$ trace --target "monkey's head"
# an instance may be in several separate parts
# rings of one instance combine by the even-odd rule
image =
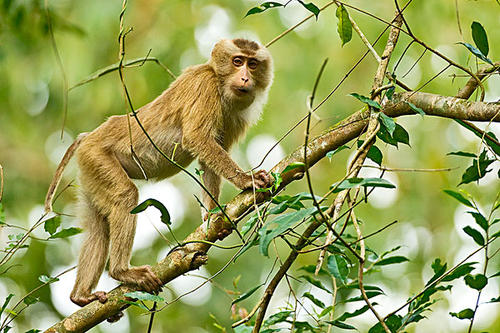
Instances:
[[[221,40],[214,46],[209,63],[213,68],[219,80],[219,88],[224,97],[233,100],[247,101],[252,102],[258,94],[265,92],[272,82],[273,76],[273,67],[271,55],[266,48],[253,41],[242,39],[235,39],[231,40]]]

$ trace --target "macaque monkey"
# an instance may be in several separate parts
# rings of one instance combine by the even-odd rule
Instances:
[[[213,48],[210,59],[207,63],[187,68],[161,95],[137,111],[138,119],[157,146],[167,155],[183,166],[188,166],[196,157],[199,161],[204,185],[214,197],[218,199],[221,175],[240,189],[265,188],[273,182],[268,172],[261,170],[252,175],[245,173],[230,157],[228,150],[244,133],[247,128],[258,120],[273,78],[273,67],[271,55],[266,48],[255,42],[243,39],[220,40]],[[83,306],[95,300],[107,301],[106,293],[101,291],[92,293],[104,269],[109,251],[109,274],[115,279],[128,284],[133,284],[146,291],[153,292],[161,290],[162,282],[147,265],[133,268],[129,264],[136,226],[136,215],[129,212],[138,205],[138,191],[131,179],[149,178],[164,179],[177,173],[179,169],[159,154],[147,138],[135,120],[131,117],[131,133],[135,158],[131,152],[127,114],[111,117],[92,132],[80,136],[68,150],[59,167],[46,199],[46,209],[51,209],[52,198],[65,165],[76,150],[79,169],[79,180],[81,185],[78,217],[84,225],[88,234],[81,248],[75,285],[70,297],[74,303]],[[207,210],[215,209],[216,205],[204,191],[202,201]]]

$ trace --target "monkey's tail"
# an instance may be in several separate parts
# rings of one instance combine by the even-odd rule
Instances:
[[[67,165],[73,156],[76,149],[80,146],[82,139],[86,137],[90,133],[80,133],[76,139],[69,147],[66,151],[64,156],[57,168],[55,174],[47,192],[45,200],[45,212],[47,213],[52,212],[53,208],[52,207],[52,203],[58,186],[62,178],[62,175]]]

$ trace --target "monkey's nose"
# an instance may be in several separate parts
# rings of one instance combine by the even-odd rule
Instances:
[[[244,83],[247,83],[249,80],[249,78],[247,77],[243,77],[241,78]]]

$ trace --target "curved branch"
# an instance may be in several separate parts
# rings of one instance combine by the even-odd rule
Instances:
[[[400,93],[394,94],[393,101],[385,103],[383,111],[392,117],[415,114],[406,102],[408,101],[423,109],[427,115],[466,120],[500,122],[500,105],[491,103],[470,102],[454,98],[425,93]],[[81,332],[87,330],[127,307],[123,302],[125,293],[135,290],[132,286],[121,285],[108,293],[109,300],[104,304],[95,301],[67,317],[44,332]],[[310,168],[324,157],[327,153],[359,136],[367,127],[369,119],[369,112],[364,109],[353,114],[309,142],[307,149],[307,160]],[[187,272],[198,268],[207,261],[206,253],[211,247],[209,243],[190,243],[170,253],[160,262],[153,266],[154,271],[164,284]],[[232,221],[254,207],[253,191],[249,190],[240,193],[227,204],[226,211]],[[219,230],[230,228],[229,222],[211,223],[207,231],[205,222],[186,238],[185,242],[196,240],[202,240],[212,242],[217,241]],[[300,146],[271,170],[275,172],[281,172],[288,165],[295,162],[304,162],[304,147]],[[298,178],[304,171],[298,168],[289,171],[282,175],[282,188]],[[264,201],[264,197],[257,197],[257,203]]]

